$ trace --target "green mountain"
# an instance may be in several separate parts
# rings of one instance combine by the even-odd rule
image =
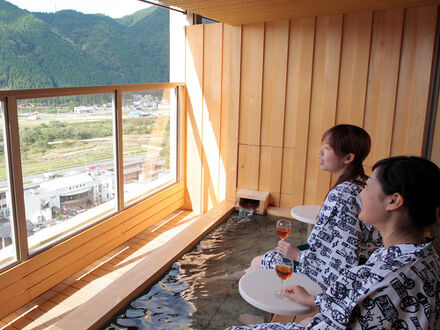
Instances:
[[[53,13],[34,13],[23,10],[4,0],[0,0],[0,89],[13,89],[58,87],[163,82],[169,81],[169,13],[166,9],[150,7],[119,19],[113,19],[104,15],[89,15],[70,10],[66,10]]]

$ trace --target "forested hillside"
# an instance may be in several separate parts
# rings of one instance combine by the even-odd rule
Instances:
[[[66,10],[48,14],[44,13],[33,13],[23,10],[4,0],[0,0],[0,89],[42,88],[156,82],[165,82],[169,80],[169,10],[154,7],[150,7],[119,19],[113,19],[104,15],[87,15],[71,10]]]

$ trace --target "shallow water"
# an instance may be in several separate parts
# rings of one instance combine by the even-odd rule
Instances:
[[[275,247],[279,238],[275,231],[276,222],[280,217],[254,215],[247,219],[240,217],[234,212],[229,218],[203,238],[193,250],[183,255],[157,283],[148,289],[132,302],[118,315],[113,318],[105,328],[109,330],[122,329],[223,329],[232,325],[240,325],[245,317],[259,323],[268,320],[268,314],[253,307],[241,298],[238,292],[238,280],[217,279],[222,275],[236,272],[248,267],[253,257],[259,255]],[[292,234],[286,239],[297,245],[305,242],[307,229],[305,224],[292,221]]]

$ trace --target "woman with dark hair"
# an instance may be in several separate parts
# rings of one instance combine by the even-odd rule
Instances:
[[[360,204],[358,195],[363,188],[367,179],[362,163],[369,154],[371,141],[367,132],[361,128],[353,125],[344,124],[332,127],[323,134],[321,147],[319,153],[319,164],[321,169],[329,172],[336,176],[337,182],[328,194],[323,204],[315,225],[308,239],[306,249],[302,249],[282,240],[278,244],[277,249],[255,258],[246,272],[252,271],[260,268],[269,269],[275,268],[277,260],[284,257],[298,262],[296,272],[302,273],[316,282],[325,290],[340,274],[343,269],[350,268],[366,261],[371,253],[382,244],[380,235],[373,227],[366,225],[359,221]]]
[[[230,329],[262,329],[266,328],[287,329],[371,329],[440,329],[440,260],[434,252],[432,241],[425,240],[424,229],[440,219],[440,169],[433,162],[417,157],[405,157],[401,156],[381,160],[374,165],[373,172],[360,196],[362,208],[359,218],[367,224],[375,226],[382,234],[384,246],[373,253],[365,264],[344,270],[325,292],[314,297],[310,295],[300,286],[287,287],[282,295],[305,305],[317,306],[320,312],[312,318],[304,320],[303,324],[283,323],[262,324],[245,327],[234,327]]]

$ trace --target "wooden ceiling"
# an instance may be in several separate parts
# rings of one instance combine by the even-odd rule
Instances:
[[[232,25],[236,25],[269,21],[288,19],[298,17],[330,15],[344,13],[407,7],[411,7],[438,4],[440,0],[161,0],[161,2],[184,9],[205,17]]]

